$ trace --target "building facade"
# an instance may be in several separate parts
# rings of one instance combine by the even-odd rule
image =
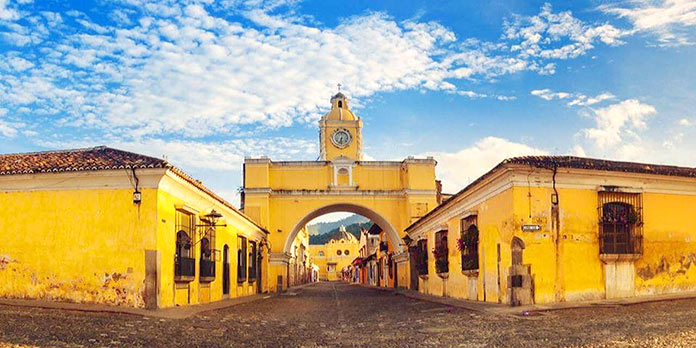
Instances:
[[[289,282],[288,286],[294,286],[308,283],[316,281],[316,278],[312,275],[314,263],[310,253],[309,236],[308,228],[303,228],[297,235],[291,249],[291,256],[289,262]]]
[[[243,211],[270,232],[269,237],[271,249],[269,274],[270,288],[282,290],[288,276],[288,267],[292,244],[297,234],[310,220],[325,214],[335,212],[351,212],[365,216],[381,227],[390,242],[392,254],[402,254],[397,265],[407,271],[406,257],[401,240],[405,228],[437,206],[438,188],[435,178],[435,160],[431,158],[422,159],[408,158],[402,161],[364,161],[362,150],[362,120],[351,111],[348,98],[339,92],[331,98],[331,110],[320,119],[319,124],[320,155],[317,161],[273,161],[267,158],[246,158],[244,164]],[[326,267],[320,267],[320,275]],[[399,281],[407,282],[406,278]]]
[[[268,272],[267,231],[200,183],[164,160],[104,147],[86,149],[20,154],[0,155],[0,229],[4,232],[0,250],[0,296],[8,298],[46,299],[136,307],[157,308],[202,303],[233,297],[244,296],[268,290],[264,278]]]
[[[616,298],[690,291],[696,290],[696,265],[692,260],[696,250],[696,169],[561,156],[511,158],[504,161],[406,229],[409,237],[409,255],[412,278],[410,288],[433,295],[515,305]]]
[[[356,237],[350,233],[346,231],[345,226],[340,226],[339,233],[339,237],[331,239],[322,245],[310,245],[310,254],[313,261],[318,267],[318,274],[319,280],[328,281],[334,281],[343,279],[343,272],[351,263],[358,251],[358,241]]]

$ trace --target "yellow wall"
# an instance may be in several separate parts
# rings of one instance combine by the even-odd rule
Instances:
[[[455,245],[460,233],[460,219],[467,214],[477,214],[479,233],[479,267],[477,300],[483,300],[483,282],[485,277],[485,301],[506,303],[510,300],[507,291],[507,276],[511,261],[511,242],[513,237],[519,237],[525,244],[523,263],[530,265],[534,283],[534,302],[539,303],[601,299],[607,296],[605,263],[599,258],[598,191],[604,185],[624,187],[630,192],[642,192],[643,206],[643,253],[634,263],[634,295],[643,295],[696,290],[696,224],[688,207],[696,205],[696,182],[685,180],[675,183],[673,178],[594,172],[589,176],[586,172],[567,170],[557,176],[557,189],[559,200],[559,230],[554,230],[551,197],[554,192],[551,183],[551,172],[519,170],[511,174],[484,181],[463,195],[460,199],[410,231],[411,236],[421,236],[428,239],[429,257],[429,277],[420,280],[419,291],[436,295],[469,299],[467,277],[461,273],[461,256]],[[435,261],[431,251],[434,245],[434,233],[447,225],[448,233],[450,271],[446,280],[435,274]],[[542,229],[532,232],[522,232],[522,225],[539,225]],[[501,244],[500,268],[497,259],[497,244]],[[496,191],[507,184],[510,188]]]
[[[155,248],[156,214],[156,189],[142,189],[142,205],[132,204],[132,189],[111,189],[101,190],[89,188],[56,190],[42,189],[34,191],[0,192],[0,230],[4,231],[0,249],[0,296],[10,298],[37,298],[61,300],[75,302],[89,302],[138,307],[144,307],[145,249]]]
[[[165,177],[160,186],[158,201],[159,220],[158,243],[158,249],[161,253],[161,302],[163,307],[210,302],[223,299],[223,252],[225,244],[230,248],[230,293],[227,297],[231,298],[250,295],[256,293],[256,282],[247,280],[243,282],[237,282],[237,265],[238,235],[247,238],[247,244],[251,241],[261,242],[262,238],[260,230],[242,220],[238,215],[225,206],[205,195],[201,195],[194,187],[183,184],[173,178]],[[218,251],[216,259],[216,276],[212,282],[199,282],[199,273],[200,243],[195,244],[193,248],[193,257],[196,261],[196,279],[189,282],[174,282],[174,260],[176,241],[175,214],[182,206],[190,207],[196,211],[199,217],[214,209],[223,215],[218,224],[227,226],[216,228],[214,243],[211,247]],[[262,274],[263,291],[267,290],[265,279],[266,274]],[[201,241],[200,234],[195,242]],[[264,262],[269,258],[264,255]],[[247,253],[251,249],[247,245]]]
[[[478,213],[477,220],[480,235],[479,240],[479,255],[483,262],[479,262],[479,273],[462,272],[461,255],[457,247],[457,241],[460,236],[460,219],[459,215],[437,223],[435,228],[429,230],[420,238],[428,238],[428,276],[419,280],[419,291],[433,295],[466,299],[474,298],[480,301],[484,301],[484,276],[485,278],[485,300],[489,302],[503,302],[505,298],[507,269],[510,263],[509,244],[512,238],[513,221],[510,216],[513,204],[512,189],[508,189],[487,199],[483,202],[465,210],[470,213],[474,212]],[[435,245],[435,233],[446,228],[448,232],[449,271],[444,278],[436,273],[435,258],[432,252]],[[500,289],[498,285],[498,274],[497,247],[501,243]],[[469,294],[469,280],[472,276],[476,281],[476,295]]]
[[[6,232],[0,245],[0,297],[46,299],[138,307],[143,307],[150,298],[151,304],[167,307],[172,305],[214,301],[222,298],[222,254],[216,264],[216,278],[210,284],[201,284],[198,279],[186,284],[186,289],[175,290],[176,286],[173,280],[176,233],[174,215],[177,207],[185,206],[198,211],[197,215],[204,215],[215,209],[225,217],[220,221],[228,226],[218,228],[213,248],[222,251],[224,244],[229,244],[231,252],[231,273],[234,278],[236,271],[236,237],[241,234],[258,241],[264,238],[264,232],[233,210],[174,174],[163,169],[138,170],[142,203],[133,204],[133,190],[126,171],[106,171],[6,176],[0,177],[0,229]],[[237,287],[233,277],[230,297],[249,295],[255,289],[246,282]],[[146,282],[159,289],[153,296],[147,297]],[[197,273],[200,244],[194,245]],[[148,263],[152,266],[152,273],[145,272]]]

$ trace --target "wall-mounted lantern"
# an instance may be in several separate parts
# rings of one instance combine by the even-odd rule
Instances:
[[[136,190],[136,191],[133,192],[133,203],[136,204],[140,204],[142,200],[142,196],[141,192]]]

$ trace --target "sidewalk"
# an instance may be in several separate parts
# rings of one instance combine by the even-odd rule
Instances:
[[[388,292],[414,299],[429,302],[436,303],[482,313],[506,315],[521,315],[525,316],[533,314],[561,310],[606,307],[628,306],[649,303],[681,300],[696,299],[696,292],[688,292],[669,294],[642,296],[628,298],[614,299],[604,299],[587,301],[569,302],[564,302],[548,304],[539,304],[513,307],[508,305],[495,303],[488,303],[423,294],[416,291],[405,289],[398,289],[379,287],[363,284],[351,283],[349,284],[384,292]]]
[[[202,313],[226,308],[240,304],[248,303],[262,299],[268,298],[272,296],[271,294],[256,294],[247,296],[217,301],[209,303],[149,310],[140,308],[110,306],[106,305],[62,302],[43,300],[9,299],[0,299],[0,305],[5,306],[52,309],[85,312],[102,313],[125,314],[167,319],[184,319]]]

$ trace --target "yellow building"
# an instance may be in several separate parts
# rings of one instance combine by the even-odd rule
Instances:
[[[201,303],[266,291],[267,259],[266,230],[194,179],[164,160],[104,147],[86,149],[19,154],[0,155],[0,230],[4,231],[0,249],[0,296],[10,298],[52,299],[69,301],[152,308]]]
[[[400,269],[398,281],[404,284],[408,281],[406,259],[401,239],[405,228],[437,205],[438,189],[435,178],[435,160],[431,158],[423,159],[408,158],[402,161],[364,161],[362,150],[362,120],[351,111],[348,98],[340,92],[331,98],[331,110],[319,120],[320,155],[317,161],[272,161],[267,158],[245,159],[244,170],[243,211],[268,230],[271,250],[269,272],[270,288],[280,290],[287,281],[291,248],[297,234],[312,219],[331,212],[351,212],[365,216],[381,227],[390,242],[390,253]]]
[[[696,250],[696,169],[568,157],[541,156],[513,158],[504,161],[406,229],[410,239],[411,288],[429,294],[508,304],[547,303],[649,295],[696,290],[696,265],[693,261]]]
[[[332,238],[323,245],[310,245],[310,253],[313,261],[318,267],[318,272],[319,280],[331,281],[340,280],[342,275],[342,271],[348,267],[358,254],[359,242],[357,238],[346,230],[344,226],[340,226],[339,232],[340,236],[336,238]]]
[[[305,226],[296,236],[291,248],[291,255],[289,261],[289,286],[293,286],[308,283],[317,280],[312,277],[312,262],[314,261],[310,256],[309,233]]]

